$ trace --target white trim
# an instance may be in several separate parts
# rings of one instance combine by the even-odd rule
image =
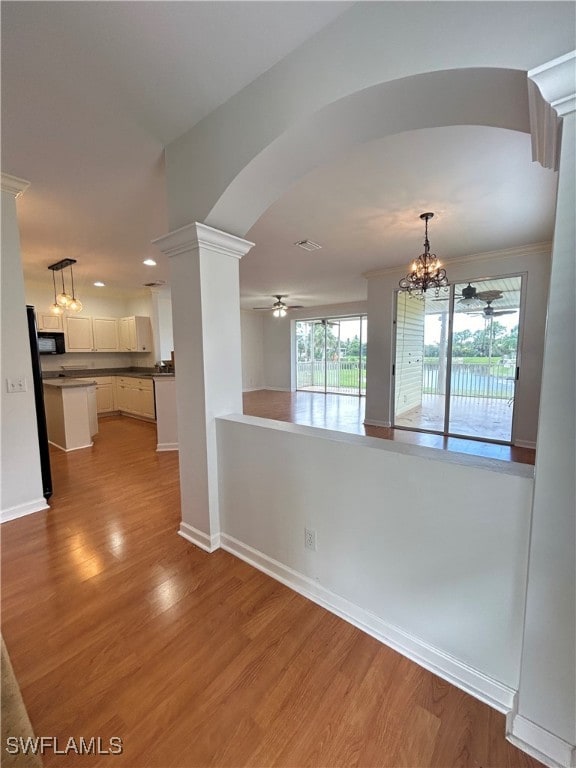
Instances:
[[[260,391],[266,389],[264,386],[253,386],[255,387],[251,387],[243,388],[243,392],[247,392]]]
[[[515,708],[506,716],[506,738],[512,744],[551,768],[574,768],[576,764],[576,746],[567,742],[524,717],[517,714]]]
[[[182,521],[181,522],[178,534],[191,543],[209,553],[211,553],[219,548],[220,548],[220,534],[215,534],[211,536]]]
[[[364,425],[369,426],[381,427],[390,428],[391,426],[391,421],[383,421],[365,418],[363,422]]]
[[[523,448],[536,449],[536,442],[534,441],[530,441],[518,439],[516,439],[513,443],[514,446]]]
[[[271,391],[290,392],[294,391],[293,390],[289,388],[281,387],[274,387],[266,385],[263,389]]]
[[[49,506],[44,498],[41,498],[18,505],[0,511],[0,523],[3,523],[31,514],[44,510],[49,509]]]
[[[576,50],[574,50],[530,70],[527,74],[529,79],[537,85],[543,97],[557,113],[559,116],[563,116],[576,109]]]
[[[535,254],[550,255],[552,247],[551,242],[544,242],[515,247],[493,251],[466,255],[449,259],[443,258],[444,266],[450,264],[454,265],[471,262],[479,262],[502,258],[512,258],[526,256]],[[364,278],[378,277],[396,273],[399,274],[405,274],[406,270],[405,264],[400,266],[389,267],[373,270],[363,273]]]
[[[315,581],[222,532],[220,536],[220,546],[227,551],[350,623],[425,668],[501,712],[506,713],[512,708],[515,691],[446,653],[386,622],[370,612],[330,591]]]
[[[176,442],[169,443],[158,443],[157,446],[156,451],[159,452],[179,450],[179,444]]]
[[[227,255],[239,259],[253,247],[254,243],[228,233],[198,222],[194,222],[151,241],[164,253],[170,257],[176,256],[201,249]]]
[[[52,441],[48,440],[49,444],[65,452],[70,452],[83,449],[92,447],[95,443],[93,441],[88,444],[82,446],[78,446],[74,448],[67,449]]]
[[[0,180],[1,191],[10,193],[17,198],[25,192],[30,185],[30,182],[2,172]]]

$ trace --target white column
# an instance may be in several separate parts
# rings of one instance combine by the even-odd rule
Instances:
[[[541,97],[531,88],[531,116],[536,122],[535,158],[549,167],[559,166],[559,176],[538,432],[524,637],[519,688],[516,711],[509,719],[509,738],[550,766],[576,766],[576,364],[576,233],[575,228],[576,188],[576,60],[574,52],[528,73],[540,92]],[[544,108],[537,103],[542,96],[549,104]]]
[[[20,244],[16,205],[16,198],[28,188],[29,182],[2,173],[1,180],[2,237],[1,252],[2,265],[1,272],[1,416],[2,427],[1,450],[1,485],[0,518],[2,522],[47,508],[43,495],[30,348],[28,333],[23,273],[20,255]],[[25,391],[8,392],[8,380],[23,380]]]
[[[180,534],[207,551],[212,551],[219,546],[218,471],[215,418],[219,415],[242,412],[242,384],[239,288],[239,260],[254,244],[200,223],[194,223],[153,241],[170,259],[174,340],[182,518]]]

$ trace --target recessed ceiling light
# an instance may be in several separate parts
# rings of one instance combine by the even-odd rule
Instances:
[[[95,281],[93,285],[96,287],[105,287],[105,285],[104,283],[100,281]]]
[[[321,245],[313,241],[306,239],[298,241],[293,244],[307,251],[312,251],[323,248]]]
[[[150,258],[143,260],[143,264],[144,264],[148,266],[156,266],[156,261]]]

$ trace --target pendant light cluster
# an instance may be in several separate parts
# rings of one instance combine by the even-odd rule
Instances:
[[[49,266],[48,269],[52,271],[53,276],[54,298],[54,302],[50,308],[50,312],[55,315],[62,315],[65,310],[77,313],[81,311],[83,307],[82,303],[75,295],[73,270],[72,265],[76,263],[76,259],[64,259]],[[68,293],[65,286],[64,269],[69,267],[70,270],[71,293]],[[62,291],[57,294],[55,271],[61,271]]]
[[[448,286],[449,282],[445,270],[436,255],[430,253],[430,244],[428,238],[428,220],[434,217],[434,213],[428,212],[420,215],[421,219],[425,221],[425,231],[424,252],[412,263],[409,274],[399,282],[400,289],[416,296],[423,297],[429,288],[434,288],[437,296],[441,288]]]

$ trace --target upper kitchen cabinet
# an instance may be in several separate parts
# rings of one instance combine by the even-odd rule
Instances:
[[[83,316],[66,316],[65,321],[66,345],[66,352],[119,352],[118,323],[118,318],[106,318]]]
[[[117,318],[97,318],[92,318],[93,337],[94,351],[99,352],[115,352],[120,350],[119,343],[119,322]]]
[[[87,316],[65,316],[66,352],[94,352],[94,347],[92,325],[92,318]]]
[[[39,331],[50,331],[61,332],[64,330],[63,323],[63,319],[62,315],[55,315],[48,312],[37,312],[37,325]]]
[[[132,316],[119,319],[119,343],[120,351],[141,352],[148,352],[152,351],[152,335],[150,318],[145,316]]]

